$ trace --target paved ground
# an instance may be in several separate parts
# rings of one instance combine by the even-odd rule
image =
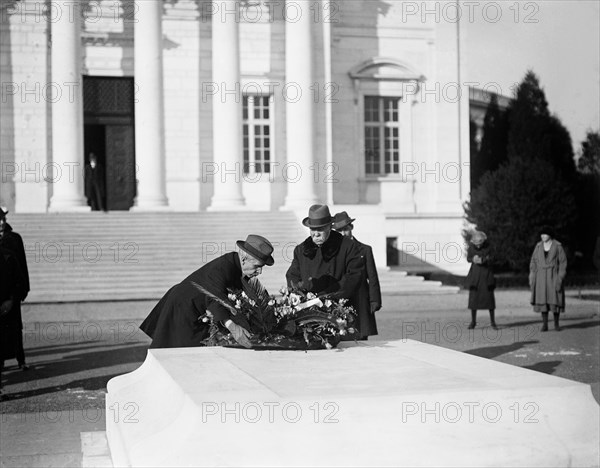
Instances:
[[[104,397],[107,381],[114,376],[134,370],[144,360],[149,339],[136,327],[154,305],[154,301],[131,303],[99,303],[44,306],[24,306],[26,356],[32,369],[26,372],[16,369],[14,361],[8,361],[3,377],[4,395],[0,408],[0,466],[80,466],[79,432],[101,430],[105,428]],[[472,331],[465,329],[471,317],[465,307],[467,300],[465,291],[455,295],[384,297],[384,310],[378,312],[379,340],[413,339],[590,384],[595,398],[600,402],[600,294],[597,290],[571,291],[567,299],[567,312],[562,319],[563,331],[540,333],[540,316],[531,312],[528,302],[528,290],[502,290],[497,292],[497,315],[498,331],[491,329],[486,311],[479,311],[478,327]],[[114,413],[110,409],[107,417],[125,417]]]

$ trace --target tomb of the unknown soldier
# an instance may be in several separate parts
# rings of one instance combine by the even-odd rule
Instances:
[[[557,466],[597,466],[599,451],[599,410],[588,385],[410,340],[384,342],[343,342],[334,350],[307,351],[262,351],[220,347],[196,348],[150,349],[144,364],[133,372],[109,380],[106,401],[106,432],[113,466]]]

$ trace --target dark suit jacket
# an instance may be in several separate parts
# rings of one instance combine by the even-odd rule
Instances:
[[[288,285],[294,288],[300,280],[306,285],[312,277],[312,287],[307,289],[317,294],[330,293],[336,293],[336,296],[351,299],[362,278],[363,262],[358,247],[353,241],[332,230],[327,241],[319,248],[309,237],[294,249],[294,258],[286,274]]]
[[[354,241],[358,247],[361,255],[364,260],[365,267],[363,272],[363,276],[354,301],[357,309],[359,320],[359,330],[361,338],[378,334],[375,317],[371,312],[371,303],[377,303],[377,311],[381,308],[382,303],[380,285],[372,249],[369,245],[360,242],[354,238]]]
[[[28,270],[26,256],[23,241],[20,235],[12,230],[11,226],[7,223],[4,233],[0,239],[0,248],[4,248],[12,252],[16,260],[21,271],[21,275],[23,279],[23,294],[20,298],[21,301],[25,299],[30,289]]]
[[[0,248],[0,304],[7,300],[13,300],[13,308],[4,315],[0,314],[0,360],[9,359],[15,357],[16,343],[17,334],[21,334],[22,325],[20,309],[20,298],[24,293],[25,284],[17,261],[12,252],[5,249]]]
[[[208,263],[190,275],[180,283],[169,290],[158,303],[140,327],[152,340],[150,348],[190,347],[202,345],[201,341],[208,337],[209,331],[209,325],[197,319],[208,311],[212,312],[215,321],[225,321],[230,318],[236,322],[236,318],[231,316],[229,310],[217,301],[196,289],[190,282],[195,282],[210,292],[223,300],[227,301],[228,288],[235,290],[242,289],[242,272],[238,254],[232,251]]]

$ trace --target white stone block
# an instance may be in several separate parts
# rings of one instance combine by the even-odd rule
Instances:
[[[414,341],[408,341],[344,343],[336,350],[304,352],[260,351],[225,348],[151,349],[144,364],[132,373],[114,378],[107,385],[107,435],[114,466],[511,466],[596,466],[599,454],[599,410],[588,385]]]

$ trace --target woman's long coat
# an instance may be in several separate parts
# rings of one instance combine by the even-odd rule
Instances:
[[[158,303],[144,321],[140,327],[145,333],[153,339],[150,348],[190,347],[202,345],[201,341],[208,337],[209,331],[209,324],[198,320],[207,310],[211,312],[215,321],[224,321],[230,318],[235,321],[236,317],[231,317],[228,309],[212,298],[199,291],[192,283],[193,281],[226,302],[228,289],[237,290],[243,289],[241,267],[238,254],[233,252],[224,255],[208,263],[190,275],[180,283],[169,290]]]
[[[306,289],[317,294],[334,293],[339,297],[353,299],[362,277],[364,265],[358,246],[350,239],[343,236],[337,232],[331,231],[329,238],[320,248],[309,237],[295,248],[293,260],[286,274],[287,283],[291,287],[297,287],[301,281],[302,285]]]
[[[471,263],[470,269],[466,278],[465,285],[469,290],[468,308],[472,310],[483,310],[485,309],[492,310],[496,309],[494,290],[496,283],[493,271],[489,265],[490,259],[490,249],[488,244],[486,243],[478,247],[472,244],[469,245],[467,252],[467,261]],[[482,264],[473,263],[473,259],[476,254],[482,259]]]
[[[565,303],[565,299],[563,283],[566,275],[567,264],[567,260],[565,252],[560,242],[553,240],[550,249],[546,257],[544,253],[543,242],[540,241],[535,247],[530,262],[530,268],[529,281],[531,289],[531,304],[540,306],[545,305],[555,306],[557,312],[564,312]]]
[[[354,301],[358,312],[360,339],[379,334],[378,333],[375,316],[371,311],[371,304],[374,303],[378,311],[381,307],[382,303],[380,285],[372,249],[369,245],[360,242],[354,238],[354,242],[358,245],[360,253],[364,260],[365,267],[363,271],[363,276]]]

